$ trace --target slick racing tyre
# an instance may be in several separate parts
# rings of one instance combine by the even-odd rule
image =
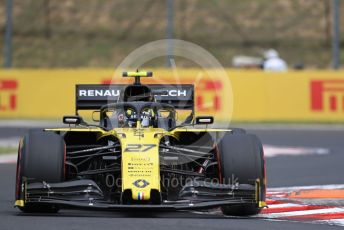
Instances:
[[[246,131],[244,129],[240,128],[230,128],[233,135],[234,134],[246,134]]]
[[[22,139],[19,146],[17,166],[16,187],[16,200],[22,199],[21,188],[23,177],[36,179],[39,181],[44,181],[50,183],[62,182],[65,177],[65,143],[62,137],[54,133],[34,130],[30,130],[28,134]],[[40,205],[24,204],[24,207],[18,207],[24,212],[58,212],[58,207],[50,205]]]
[[[246,184],[255,185],[256,178],[260,180],[260,201],[265,201],[265,192],[266,188],[265,181],[265,165],[262,145],[260,141],[255,135],[249,134],[234,134],[226,133],[220,141],[218,146],[220,158],[221,172],[224,181],[230,181],[231,183],[236,182],[240,184]],[[247,204],[243,205],[229,205],[221,207],[223,214],[228,215],[239,216],[254,215],[259,213],[261,209],[257,204]],[[235,177],[237,181],[232,181]]]

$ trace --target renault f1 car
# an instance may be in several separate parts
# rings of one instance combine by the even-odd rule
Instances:
[[[173,85],[141,84],[140,77],[152,77],[152,72],[124,72],[123,77],[133,77],[136,81],[130,85],[76,85],[76,115],[63,117],[63,123],[69,125],[65,128],[56,128],[40,130],[32,130],[20,141],[18,153],[15,198],[15,206],[24,212],[56,212],[62,208],[106,210],[160,210],[201,210],[219,207],[225,215],[253,215],[259,213],[262,208],[266,206],[265,199],[266,188],[265,165],[262,144],[255,135],[247,134],[244,129],[218,128],[210,128],[215,119],[210,116],[195,116],[194,85]],[[95,123],[87,122],[79,115],[81,110],[93,112]]]

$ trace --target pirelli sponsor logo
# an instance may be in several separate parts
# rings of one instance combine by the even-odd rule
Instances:
[[[310,85],[311,93],[311,110],[317,112],[322,112],[326,111],[335,112],[344,112],[344,80],[336,79],[328,80],[315,80],[311,81]]]
[[[17,80],[7,79],[3,79],[5,80],[0,80],[0,111],[15,111],[17,108],[17,96],[18,82]]]

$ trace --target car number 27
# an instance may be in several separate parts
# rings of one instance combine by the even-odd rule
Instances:
[[[124,151],[125,152],[145,152],[157,146],[155,145],[157,144],[128,144]]]

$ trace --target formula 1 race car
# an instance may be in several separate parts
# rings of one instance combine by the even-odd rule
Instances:
[[[76,115],[63,117],[63,123],[69,125],[64,128],[58,128],[39,130],[31,130],[19,143],[15,197],[15,206],[25,212],[56,212],[61,208],[108,210],[168,210],[201,210],[219,207],[225,215],[253,215],[259,213],[262,208],[266,206],[265,199],[266,188],[265,165],[262,144],[255,135],[247,134],[244,129],[212,128],[214,118],[210,116],[195,116],[194,101],[194,85],[173,85],[141,84],[140,77],[152,77],[152,72],[123,72],[123,77],[133,77],[136,81],[130,85],[76,85]],[[89,111],[95,122],[87,122],[78,114]]]

